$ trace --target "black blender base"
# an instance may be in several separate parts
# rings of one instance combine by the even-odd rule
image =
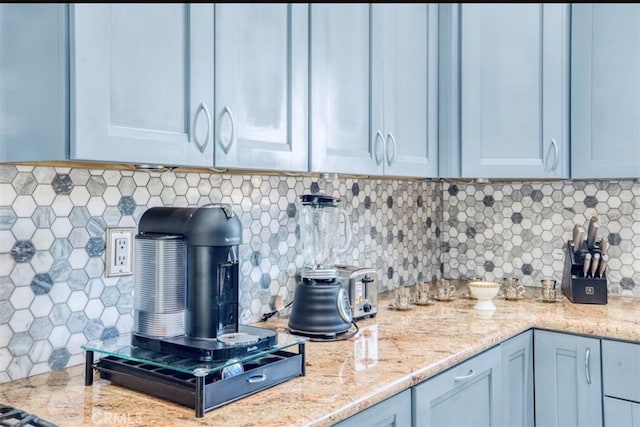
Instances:
[[[132,335],[132,345],[145,349],[154,351],[207,362],[216,361],[225,361],[237,357],[242,357],[250,353],[264,350],[276,345],[277,341],[277,333],[269,329],[244,325],[240,325],[238,332],[241,332],[257,336],[259,341],[251,344],[229,345],[221,342],[216,339],[202,339],[185,336],[158,339],[135,334]]]

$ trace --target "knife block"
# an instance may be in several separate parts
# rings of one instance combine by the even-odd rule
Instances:
[[[565,253],[565,261],[561,288],[564,295],[573,303],[594,304],[607,304],[608,300],[608,291],[606,271],[603,273],[603,277],[592,278],[583,276],[584,257],[588,253],[601,253],[600,248],[596,245],[591,248],[582,250],[575,252],[571,243],[567,241]],[[587,246],[586,241],[582,245],[583,249]]]

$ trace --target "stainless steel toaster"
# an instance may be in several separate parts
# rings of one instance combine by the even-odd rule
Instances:
[[[355,320],[369,317],[374,318],[377,313],[378,281],[377,272],[373,268],[345,265],[336,265],[340,279],[342,280],[343,286],[348,293],[352,312],[352,316]]]

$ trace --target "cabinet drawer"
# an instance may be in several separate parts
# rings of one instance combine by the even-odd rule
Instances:
[[[411,390],[406,390],[345,420],[334,425],[334,427],[356,427],[365,426],[382,427],[386,426],[393,427],[411,427]]]
[[[636,402],[640,402],[640,345],[610,340],[602,340],[602,367],[604,391],[604,395]]]
[[[434,377],[414,387],[412,393],[413,407],[413,425],[418,427],[493,426],[502,424],[501,406],[501,387],[500,374],[501,352],[499,347],[495,347]]]
[[[604,397],[604,426],[609,427],[627,426],[630,427],[640,427],[640,403],[636,403],[609,397]]]

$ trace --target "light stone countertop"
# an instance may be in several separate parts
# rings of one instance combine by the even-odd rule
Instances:
[[[306,347],[306,376],[299,377],[207,413],[198,420],[193,409],[116,386],[97,378],[93,386],[84,387],[84,366],[78,366],[0,385],[0,402],[19,408],[62,426],[90,425],[273,426],[306,425],[325,426],[339,421],[414,385],[531,327],[640,342],[640,298],[609,297],[608,305],[573,304],[563,296],[563,302],[548,304],[538,301],[540,288],[527,288],[527,299],[519,301],[506,301],[498,297],[494,300],[498,310],[488,314],[472,309],[474,301],[462,298],[429,306],[417,306],[408,311],[393,311],[388,308],[391,295],[380,295],[378,317],[357,322],[361,330],[358,336],[346,341],[327,343],[309,342]],[[287,318],[274,318],[259,325],[284,330]]]

